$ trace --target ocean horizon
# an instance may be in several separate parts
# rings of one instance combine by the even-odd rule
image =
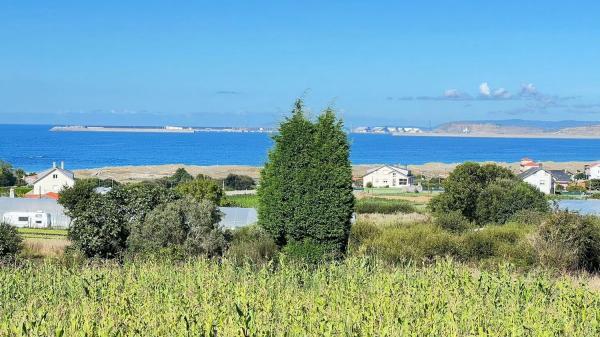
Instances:
[[[261,166],[266,162],[268,151],[272,145],[272,134],[266,133],[212,132],[185,133],[73,132],[51,132],[52,125],[0,125],[0,159],[27,171],[38,171],[48,168],[54,162],[64,161],[68,169],[81,169],[113,166],[177,164],[200,165],[238,165]],[[352,150],[350,158],[353,164],[422,164],[430,162],[453,163],[468,161],[479,161],[515,162],[526,156],[539,161],[594,161],[600,158],[600,139],[504,138],[453,137],[429,136],[408,137],[374,134],[348,134]]]

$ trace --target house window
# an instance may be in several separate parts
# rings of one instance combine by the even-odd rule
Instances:
[[[406,179],[399,179],[399,185],[407,185],[408,180]]]
[[[545,185],[545,181],[544,180],[540,180],[539,184],[541,185]]]
[[[53,174],[53,178],[56,179],[58,178],[58,175],[57,174]]]
[[[20,222],[24,222],[29,221],[29,217],[18,217],[18,221]]]

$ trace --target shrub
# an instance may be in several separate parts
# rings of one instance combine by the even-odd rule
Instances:
[[[586,191],[586,187],[574,184],[571,184],[567,186],[567,191],[570,192],[584,192]]]
[[[232,233],[232,239],[225,256],[238,262],[250,261],[255,264],[260,265],[264,264],[272,260],[276,255],[278,251],[277,245],[266,231],[258,226],[254,225],[233,230]]]
[[[600,193],[594,193],[587,198],[591,199],[600,199]]]
[[[367,182],[366,186],[364,187],[369,188],[373,188],[373,186],[372,182]]]
[[[15,257],[22,249],[22,239],[16,228],[8,224],[0,222],[0,258],[11,257]]]
[[[208,200],[197,202],[190,196],[182,199],[160,205],[150,212],[144,219],[133,224],[128,241],[129,250],[134,253],[149,253],[164,250],[176,253],[181,252],[194,255],[205,255],[212,256],[221,255],[225,246],[225,238],[223,232],[218,225],[221,216],[216,206]]]
[[[456,167],[444,181],[443,186],[445,192],[437,196],[432,199],[429,206],[434,213],[441,213],[451,211],[459,211],[471,221],[477,220],[477,201],[481,192],[491,183],[499,179],[516,179],[513,173],[509,170],[494,164],[489,164],[481,165],[477,163],[467,162]]]
[[[251,177],[244,175],[229,174],[224,180],[225,188],[232,190],[251,190],[255,188],[255,181]]]
[[[127,221],[124,217],[124,211],[123,207],[110,198],[99,195],[92,195],[87,202],[84,208],[78,211],[77,217],[73,219],[68,236],[75,246],[79,249],[88,257],[114,258],[120,256],[126,247],[126,241],[129,233]]]
[[[215,180],[207,178],[199,175],[196,179],[186,182],[179,184],[175,189],[179,194],[183,196],[187,195],[192,197],[198,201],[204,200],[208,200],[218,205],[223,197],[224,195],[223,189],[221,187]]]
[[[541,264],[553,268],[560,270],[570,270],[570,271],[583,269],[592,272],[600,270],[600,228],[597,218],[590,216],[585,216],[565,211],[558,211],[550,216],[548,220],[539,227],[535,241],[535,245],[538,255]]]
[[[293,261],[311,265],[317,265],[323,262],[335,259],[340,257],[338,247],[331,245],[316,242],[309,240],[305,240],[303,241],[290,241],[282,250],[282,254],[286,257]]]
[[[435,223],[442,228],[451,232],[460,233],[472,228],[474,227],[469,220],[458,211],[453,211],[451,212],[438,214],[435,219]]]
[[[518,211],[526,209],[541,212],[548,212],[549,206],[543,193],[529,184],[524,182],[506,179],[502,179],[493,182],[486,186],[481,192],[477,200],[476,211],[476,219],[479,224],[493,223],[496,224],[503,224]]]
[[[549,215],[548,212],[541,212],[537,210],[527,209],[523,209],[514,213],[508,221],[513,223],[530,226],[534,226],[536,227],[542,224],[546,220]]]
[[[360,214],[363,213],[380,213],[384,214],[401,213],[409,213],[416,212],[416,208],[409,202],[404,200],[398,200],[379,198],[365,198],[358,200],[355,207],[355,211]]]

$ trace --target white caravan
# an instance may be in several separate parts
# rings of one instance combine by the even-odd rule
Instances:
[[[3,222],[18,227],[46,228],[52,226],[51,220],[51,216],[49,213],[41,212],[8,212],[3,214]]]

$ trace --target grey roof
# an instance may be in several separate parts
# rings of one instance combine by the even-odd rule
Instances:
[[[530,176],[540,171],[545,171],[543,168],[539,167],[535,168],[532,168],[518,174],[518,177],[521,179],[525,179]]]
[[[403,168],[391,165],[384,165],[371,169],[367,170],[365,176],[378,170],[385,167],[390,168],[390,169],[407,176],[411,176],[411,171],[405,168]]]
[[[567,182],[571,181],[571,175],[563,170],[549,170],[549,171],[552,176],[554,180],[562,182]]]
[[[74,179],[74,173],[68,170],[56,167],[57,168],[52,168],[41,172],[41,173],[37,175],[37,179],[32,183],[34,184],[36,183],[48,175],[56,170],[64,174],[68,177],[72,179]]]

